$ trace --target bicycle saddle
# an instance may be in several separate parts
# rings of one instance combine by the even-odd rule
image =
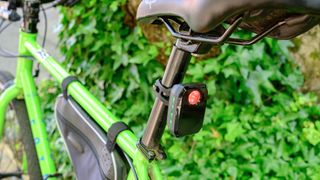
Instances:
[[[308,30],[320,22],[320,0],[233,0],[235,1],[227,0],[143,0],[139,6],[137,13],[137,20],[143,23],[152,23],[160,17],[178,17],[183,19],[190,27],[194,32],[201,33],[209,32],[224,22],[229,20],[238,15],[250,12],[249,13],[249,17],[239,26],[245,29],[258,33],[269,26],[275,21],[279,21],[287,19],[292,19],[293,24],[287,24],[273,31],[269,36],[280,39],[288,39],[296,36]]]

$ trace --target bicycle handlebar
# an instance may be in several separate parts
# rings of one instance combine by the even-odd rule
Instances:
[[[2,19],[14,22],[15,21],[19,21],[21,18],[21,16],[17,13],[15,9],[11,9],[10,7],[10,3],[6,1],[0,1],[0,18],[2,18]]]
[[[0,0],[0,20],[2,19],[14,22],[17,21],[18,21],[22,18],[21,17],[16,11],[16,9],[22,7],[23,1],[25,0]],[[40,0],[41,4],[47,4],[45,3],[55,2],[53,6],[54,7],[61,5],[65,6],[70,7],[76,4],[79,0]]]

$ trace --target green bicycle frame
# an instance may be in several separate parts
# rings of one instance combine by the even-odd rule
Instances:
[[[33,71],[33,60],[24,57],[18,59],[16,78],[12,86],[6,89],[0,96],[0,138],[2,137],[5,121],[5,115],[7,107],[11,101],[21,95],[23,95],[25,100],[30,121],[33,136],[35,141],[36,149],[43,178],[56,173],[56,169],[50,148],[45,124],[40,106],[40,100],[32,73]],[[104,131],[107,132],[111,125],[120,120],[104,107],[80,82],[72,82],[68,88],[68,92]],[[37,34],[28,33],[20,31],[19,50],[19,54],[24,56],[33,56],[60,84],[67,77],[71,75],[36,42]],[[152,178],[153,179],[162,179],[159,167],[156,162],[149,162],[136,146],[138,139],[131,131],[124,131],[117,137],[117,144],[132,158],[135,169],[139,179],[144,180]],[[131,171],[127,179],[134,179],[133,173]]]

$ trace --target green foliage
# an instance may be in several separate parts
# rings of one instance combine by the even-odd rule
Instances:
[[[317,103],[316,97],[310,94],[302,94],[298,90],[303,83],[303,77],[295,62],[291,60],[288,50],[292,43],[286,41],[278,41],[266,39],[252,47],[238,47],[226,45],[222,47],[222,53],[219,57],[200,61],[193,59],[187,73],[186,82],[205,82],[208,87],[210,98],[207,105],[205,124],[201,132],[195,135],[179,139],[174,138],[166,131],[162,141],[168,155],[168,160],[161,162],[163,172],[168,179],[278,179],[320,179],[320,120],[320,107]],[[96,0],[88,0],[70,9],[62,9],[62,30],[60,34],[62,50],[66,57],[65,65],[72,72],[78,75],[85,84],[108,108],[123,120],[131,125],[138,136],[142,135],[142,131],[153,103],[152,84],[163,72],[163,68],[155,59],[158,53],[158,47],[147,42],[138,26],[132,29],[123,24],[125,15],[121,7],[126,0],[100,2]],[[61,163],[65,156],[57,160]],[[68,162],[63,164],[68,167]]]
[[[89,1],[90,3],[86,2],[72,9],[63,9],[62,11],[65,15],[61,21],[64,26],[63,31],[61,31],[62,43],[62,50],[68,60],[70,70],[80,76],[82,81],[89,87],[91,91],[103,101],[108,108],[126,122],[136,122],[141,130],[141,124],[145,123],[145,120],[152,105],[153,96],[150,85],[161,75],[163,68],[155,59],[158,53],[157,47],[153,45],[149,45],[139,28],[130,29],[121,23],[125,15],[120,6],[126,1],[113,1],[102,3],[95,1]]]
[[[301,94],[296,89],[302,85],[303,78],[299,70],[294,66],[294,62],[290,60],[287,50],[290,43],[286,41],[280,42],[267,39],[251,47],[242,47],[224,46],[222,54],[217,58],[199,62],[195,60],[188,72],[187,81],[196,82],[206,82],[208,86],[210,95],[206,116],[205,125],[202,131],[192,137],[177,140],[173,140],[169,134],[164,137],[164,143],[169,149],[169,162],[164,162],[165,172],[170,178],[175,179],[176,177],[192,179],[199,179],[200,174],[202,179],[235,178],[248,179],[268,179],[272,177],[283,179],[316,179],[320,177],[318,171],[320,167],[319,144],[319,125],[320,106],[316,105],[316,97],[309,94],[305,95]]]

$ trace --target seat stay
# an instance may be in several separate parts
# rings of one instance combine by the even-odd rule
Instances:
[[[287,23],[285,21],[281,21],[283,22],[280,22],[275,25],[274,25],[270,28],[260,34],[258,34],[251,39],[249,40],[242,40],[233,38],[229,38],[226,42],[230,44],[246,46],[254,44],[259,41],[273,31],[277,28],[282,26],[283,25]]]

